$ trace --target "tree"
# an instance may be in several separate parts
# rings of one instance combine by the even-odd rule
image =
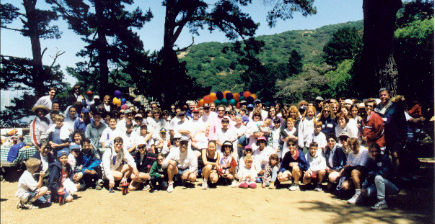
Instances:
[[[363,97],[373,96],[381,86],[388,89],[393,96],[397,93],[398,72],[393,53],[393,37],[395,28],[396,14],[402,5],[401,0],[388,0],[384,1],[370,0],[363,0],[364,28],[363,40],[364,46],[360,61],[355,65],[356,71],[354,82],[358,84],[359,90]]]
[[[139,29],[153,17],[149,9],[145,14],[138,8],[129,12],[125,9],[127,5],[133,4],[133,0],[115,0],[111,1],[97,0],[67,0],[63,1],[55,0],[46,0],[51,4],[55,10],[59,11],[64,19],[68,22],[71,29],[76,33],[81,36],[83,41],[87,44],[84,49],[76,54],[89,59],[89,62],[79,62],[75,70],[72,74],[82,81],[86,81],[87,85],[96,89],[98,93],[103,94],[108,93],[113,90],[114,84],[109,82],[109,77],[113,80],[118,79],[112,74],[127,74],[123,72],[124,69],[134,74],[128,74],[135,77],[141,75],[142,71],[134,68],[141,68],[140,63],[146,54],[143,49],[143,44],[136,32],[132,31],[135,28]],[[109,63],[111,68],[117,70],[114,72],[110,72]]]
[[[32,53],[32,59],[15,57],[6,55],[1,55],[1,68],[0,87],[4,89],[27,91],[23,97],[14,99],[12,101],[14,105],[6,108],[7,110],[1,111],[0,118],[3,122],[15,122],[19,119],[30,114],[30,108],[38,97],[46,94],[49,87],[63,87],[66,85],[62,82],[63,74],[59,71],[59,67],[55,65],[57,58],[63,54],[63,52],[57,52],[50,66],[43,66],[42,59],[47,49],[41,50],[40,38],[45,39],[60,38],[60,33],[57,26],[50,25],[51,21],[59,19],[55,11],[36,9],[37,0],[23,0],[24,12],[14,5],[9,3],[5,4],[0,4],[1,22],[1,28],[16,31],[22,35],[30,38]],[[10,27],[10,23],[18,19],[23,23],[21,28]]]
[[[325,90],[323,95],[332,98],[337,98],[341,96],[345,97],[349,97],[356,94],[353,93],[352,82],[351,83],[352,76],[350,72],[353,65],[353,60],[349,59],[346,59],[337,65],[337,68],[334,70],[328,71],[325,75],[328,81],[327,84],[329,88]]]
[[[300,55],[298,51],[294,50],[292,50],[288,60],[288,75],[291,76],[297,74],[299,74],[302,70],[302,55]],[[283,79],[282,77],[281,79]]]
[[[335,66],[341,62],[346,59],[353,59],[361,51],[362,47],[362,39],[358,32],[356,28],[345,27],[341,28],[335,32],[332,37],[323,48],[323,54],[322,56],[326,63],[330,64]]]

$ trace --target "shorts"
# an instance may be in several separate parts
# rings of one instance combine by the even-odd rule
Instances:
[[[312,171],[311,175],[311,179],[317,179],[319,172],[320,171]]]
[[[26,203],[31,201],[38,193],[37,190],[33,190],[35,191],[31,191],[30,194],[27,199]]]
[[[186,172],[190,170],[187,168],[184,169],[178,168],[178,174],[176,174],[181,176]]]
[[[351,174],[353,170],[357,170],[360,171],[362,179],[366,176],[367,171],[366,167],[362,166],[354,166],[350,167],[347,167],[344,169],[343,174],[342,176],[350,178],[351,176]]]

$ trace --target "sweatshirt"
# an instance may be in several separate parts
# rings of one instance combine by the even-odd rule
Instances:
[[[321,150],[317,150],[314,157],[309,153],[308,152],[305,156],[307,161],[309,165],[309,170],[314,171],[316,171],[325,170],[327,166],[326,165],[326,161],[321,152]]]

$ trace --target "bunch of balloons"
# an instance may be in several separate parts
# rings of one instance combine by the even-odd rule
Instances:
[[[214,102],[216,105],[221,104],[228,104],[238,107],[236,108],[240,108],[240,101],[245,100],[249,104],[254,102],[257,98],[256,94],[254,94],[249,91],[245,91],[238,93],[232,93],[231,91],[225,90],[227,91],[221,92],[222,91],[213,92],[199,100],[198,105],[198,106],[202,106],[206,103],[210,103]]]
[[[122,92],[119,90],[115,90],[113,96],[114,94],[114,99],[113,97],[112,103],[118,107],[122,107],[121,106],[126,104],[127,100],[125,98],[121,98],[122,96]]]

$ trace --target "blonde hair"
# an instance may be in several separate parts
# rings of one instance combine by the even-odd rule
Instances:
[[[55,117],[56,120],[64,121],[64,116],[61,114],[57,114]]]
[[[253,159],[251,155],[246,155],[244,159],[244,161],[245,163],[249,161],[251,161],[252,163]]]
[[[39,167],[41,163],[41,161],[39,159],[35,158],[28,158],[30,159],[26,160],[25,165],[26,165],[26,169],[29,171],[33,170]]]

